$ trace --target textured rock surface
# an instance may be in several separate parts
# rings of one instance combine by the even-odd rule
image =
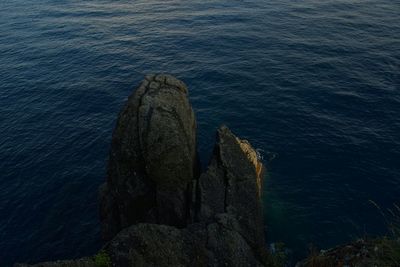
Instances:
[[[257,159],[257,155],[255,151],[248,142],[238,139],[227,127],[223,126],[217,131],[217,142],[214,149],[214,154],[209,167],[207,171],[200,176],[199,183],[199,201],[200,210],[199,219],[206,221],[213,220],[215,215],[221,213],[227,213],[236,218],[239,224],[239,231],[248,241],[254,247],[264,246],[264,227],[262,218],[261,195],[262,183],[264,168],[261,162]]]
[[[107,182],[100,190],[101,219],[104,239],[110,239],[122,229],[138,222],[147,222],[171,225],[182,227],[187,224],[189,217],[192,182],[197,168],[196,149],[196,124],[194,114],[188,100],[188,92],[186,86],[180,81],[168,75],[149,75],[129,99],[120,114],[113,135],[108,171],[108,177]]]
[[[234,218],[231,218],[227,215],[221,215],[216,222],[211,223],[207,225],[202,223],[191,224],[187,228],[179,229],[170,226],[149,224],[140,224],[132,226],[120,232],[106,248],[113,262],[117,266],[125,267],[132,266],[262,266],[252,249],[236,229],[237,223]]]
[[[226,214],[220,214],[215,216],[216,221],[207,225],[207,245],[208,257],[207,266],[264,266],[265,259],[259,248],[254,250],[248,242],[247,238],[240,233],[240,225],[236,219],[230,215]]]
[[[206,242],[206,235],[202,234],[201,229],[191,231],[187,229],[180,229],[171,226],[151,224],[138,224],[123,230],[114,238],[106,248],[113,262],[117,266],[125,267],[132,266],[204,266],[201,262],[204,258],[203,244]]]

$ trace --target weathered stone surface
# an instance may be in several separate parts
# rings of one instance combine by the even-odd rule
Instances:
[[[169,75],[149,75],[129,99],[120,114],[113,134],[108,171],[107,183],[100,189],[100,213],[104,239],[111,239],[119,230],[139,222],[148,222],[168,225],[185,226],[189,218],[192,182],[197,168],[196,149],[196,124],[194,114],[188,100],[188,92],[184,83]]]
[[[199,219],[205,221],[213,221],[215,215],[221,213],[227,213],[237,219],[239,226],[239,233],[246,238],[250,245],[254,248],[264,246],[264,229],[261,202],[262,179],[263,179],[264,168],[262,164],[258,159],[255,151],[247,141],[241,140],[234,135],[227,127],[223,126],[217,131],[217,143],[214,149],[214,154],[210,164],[208,170],[200,176],[199,183],[199,196],[200,206]]]
[[[206,241],[206,236],[201,229],[191,231],[187,229],[179,229],[171,226],[151,224],[138,224],[122,230],[110,243],[106,249],[115,265],[123,267],[134,266],[206,266],[201,262],[204,262],[204,245]]]
[[[258,249],[253,249],[247,240],[247,238],[240,233],[240,224],[234,217],[228,214],[224,213],[215,216],[216,221],[207,225],[207,244],[206,246],[208,253],[207,261],[208,260],[207,266],[264,266],[262,256]]]
[[[111,258],[114,265],[123,267],[140,266],[263,266],[256,258],[255,254],[244,238],[237,231],[237,222],[227,214],[219,216],[217,221],[208,225],[200,223],[191,224],[187,228],[179,229],[170,226],[150,224],[140,224],[132,226],[120,232],[111,242],[106,248]]]

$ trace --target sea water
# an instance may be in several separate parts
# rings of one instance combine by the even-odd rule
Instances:
[[[226,123],[238,136],[249,140],[260,153],[268,169],[263,196],[267,243],[284,242],[297,258],[306,255],[310,244],[321,249],[367,235],[386,233],[386,224],[371,200],[384,210],[399,202],[400,188],[400,2],[392,0],[252,0],[155,1],[151,0],[0,0],[0,266],[8,266],[15,262],[32,262],[85,256],[96,252],[101,246],[98,214],[97,187],[105,181],[106,165],[112,132],[119,110],[145,74],[163,72],[175,75],[187,83],[198,123],[198,142],[203,165],[207,164],[213,146],[216,127]]]

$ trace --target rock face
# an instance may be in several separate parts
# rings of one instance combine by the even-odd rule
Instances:
[[[203,221],[208,221],[213,220],[213,215],[221,213],[227,213],[237,218],[240,227],[239,231],[242,236],[244,236],[253,247],[264,246],[264,229],[262,217],[261,197],[262,183],[264,172],[264,168],[262,164],[258,159],[255,151],[248,142],[238,139],[227,127],[223,126],[217,131],[217,143],[214,149],[213,157],[207,171],[200,176],[199,183],[199,200],[200,208],[199,219]]]
[[[138,222],[148,222],[182,227],[188,224],[191,201],[192,182],[196,177],[197,164],[196,151],[196,124],[194,114],[187,97],[188,92],[184,83],[168,75],[148,75],[129,99],[120,114],[113,134],[108,171],[107,182],[100,189],[100,208],[103,236],[107,241],[124,228]]]

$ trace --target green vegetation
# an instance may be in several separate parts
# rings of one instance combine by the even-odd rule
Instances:
[[[109,256],[106,251],[101,250],[99,253],[94,256],[94,260],[95,264],[96,267],[111,267],[111,260]]]
[[[375,250],[375,254],[377,258],[377,262],[382,266],[400,266],[400,240],[391,239],[387,237],[385,237],[376,240],[374,250]]]
[[[373,266],[396,267],[400,267],[400,207],[394,204],[394,208],[383,211],[375,202],[370,201],[377,209],[382,216],[388,228],[388,234],[382,237],[361,239],[354,242],[331,249],[326,251],[320,252],[314,248],[312,248],[308,257],[300,266],[307,267],[332,267],[345,266],[356,267]]]
[[[282,242],[278,243],[275,243],[275,248],[276,252],[272,255],[272,258],[273,266],[279,267],[281,266],[285,266],[285,265],[287,261],[287,254],[285,244]]]
[[[388,209],[385,213],[374,201],[370,201],[378,210],[381,214],[384,219],[386,224],[389,231],[389,235],[379,239],[376,239],[375,247],[376,255],[380,262],[384,266],[400,266],[400,207],[394,203],[392,209]]]
[[[347,266],[356,267],[373,266],[396,267],[400,266],[400,241],[385,237],[367,240],[359,240],[352,243],[337,247],[324,252],[312,251],[306,260],[302,264],[303,267],[338,267]]]

